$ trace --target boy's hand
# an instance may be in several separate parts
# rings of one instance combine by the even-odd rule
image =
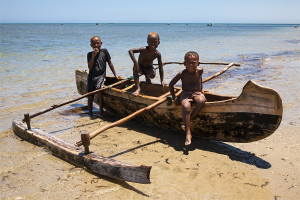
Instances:
[[[169,106],[173,104],[176,106],[180,106],[181,104],[178,98],[176,97],[175,96],[175,100],[171,95],[167,97],[168,103]]]
[[[92,55],[95,56],[99,53],[99,49],[98,48],[94,48],[93,51]]]
[[[163,87],[168,86],[163,80],[161,83]]]
[[[173,100],[171,99],[173,99],[171,95],[168,95],[167,98],[167,105],[170,106],[173,104]]]
[[[181,105],[180,100],[177,96],[176,98],[175,96],[174,103],[176,106],[180,106]]]

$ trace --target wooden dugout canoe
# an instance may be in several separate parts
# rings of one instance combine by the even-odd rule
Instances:
[[[103,175],[121,180],[132,182],[143,183],[150,183],[150,174],[151,166],[135,166],[117,161],[116,160],[101,156],[94,153],[84,154],[84,149],[75,146],[66,142],[61,139],[47,133],[39,129],[35,128],[31,128],[31,130],[28,130],[26,124],[13,121],[12,126],[15,133],[17,135],[21,138],[34,144],[42,147],[48,150],[56,156],[77,166],[85,168],[89,171],[96,175]]]
[[[277,129],[281,122],[283,110],[281,97],[275,90],[261,86],[252,81],[248,81],[245,85],[241,94],[237,97],[220,95],[209,93],[205,93],[207,101],[204,107],[195,119],[191,122],[191,131],[194,136],[206,139],[229,142],[236,142],[243,143],[256,141],[267,137],[273,133]],[[163,87],[158,84],[148,84],[141,81],[141,94],[137,96],[132,95],[135,89],[133,80],[129,80],[104,91],[104,107],[111,112],[122,116],[126,116],[157,101],[169,91],[168,87]],[[182,119],[181,106],[169,105],[169,102],[164,102],[158,106],[137,116],[136,119],[151,123],[161,128],[177,132],[184,133],[181,128]],[[75,74],[78,93],[82,95],[86,93],[87,75],[87,71],[76,70]],[[111,77],[107,77],[105,85],[110,85],[118,81]],[[175,88],[175,92],[181,88]]]

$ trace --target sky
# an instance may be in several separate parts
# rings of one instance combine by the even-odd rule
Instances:
[[[300,24],[300,0],[187,0],[153,0],[149,1],[145,0],[90,0],[86,1],[82,0],[0,0],[0,23],[283,23]]]

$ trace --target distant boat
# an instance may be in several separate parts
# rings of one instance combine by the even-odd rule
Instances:
[[[164,24],[166,25],[170,25],[169,22],[168,24]]]
[[[212,26],[214,24],[210,23],[208,24],[206,25],[208,26]]]
[[[97,22],[96,25],[99,25]]]

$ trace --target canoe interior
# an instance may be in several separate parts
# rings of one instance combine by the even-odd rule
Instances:
[[[267,137],[274,133],[281,123],[283,110],[282,105],[282,101],[280,95],[273,89],[261,86],[252,81],[248,81],[244,86],[240,95],[235,97],[215,94],[204,92],[207,100],[204,107],[192,122],[191,127],[191,131],[194,136],[211,140],[243,143],[256,141]],[[133,80],[127,80],[126,82],[104,91],[104,107],[110,112],[123,117],[127,116],[138,110],[143,108],[153,103],[169,92],[169,86],[163,87],[158,84],[149,84],[141,81],[141,95],[135,96],[131,94],[135,89]],[[183,123],[181,106],[176,106],[167,101],[158,106],[141,114],[133,119],[153,124],[161,128],[184,134],[180,125]],[[86,88],[87,72],[76,70],[76,75],[77,89],[79,94],[86,94]],[[108,76],[105,85],[109,85],[118,81]],[[181,89],[175,86],[175,92]]]
[[[146,96],[156,97],[160,97],[169,92],[169,86],[161,87],[161,85],[159,84],[149,84],[145,82],[142,81],[140,85],[141,87],[141,95]],[[129,80],[119,85],[114,86],[113,88],[128,92],[128,93],[132,93],[137,89],[134,85],[134,81],[133,80]],[[207,102],[211,102],[220,101],[231,99],[236,97],[229,96],[225,96],[208,93],[204,93],[207,100]],[[117,82],[119,81],[112,77],[107,77],[104,85],[108,86]],[[175,93],[180,89],[175,87]]]

